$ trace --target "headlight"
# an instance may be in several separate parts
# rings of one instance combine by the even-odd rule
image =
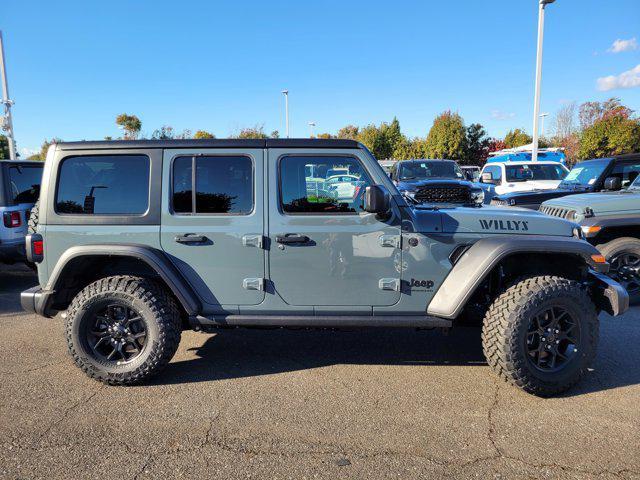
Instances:
[[[482,205],[484,203],[484,199],[485,195],[483,190],[479,189],[472,189],[470,193],[470,198],[472,203],[474,203],[478,205]]]

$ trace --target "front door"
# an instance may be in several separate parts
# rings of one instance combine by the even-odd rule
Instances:
[[[338,151],[319,154],[317,151],[269,149],[269,254],[270,276],[276,293],[289,305],[329,307],[333,306],[362,307],[393,305],[399,300],[401,254],[400,245],[400,229],[395,216],[390,220],[384,221],[362,210],[362,202],[365,186],[377,183],[376,177],[384,172],[368,171],[365,165],[369,159],[359,150],[350,156]]]
[[[234,312],[238,305],[256,305],[264,300],[264,253],[263,230],[264,221],[263,186],[264,151],[260,149],[219,149],[215,150],[165,150],[163,162],[163,192],[169,192],[163,196],[161,231],[161,246],[206,304]]]

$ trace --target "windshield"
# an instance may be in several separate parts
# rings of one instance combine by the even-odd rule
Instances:
[[[638,175],[634,181],[628,188],[629,189],[640,190],[640,175]]]
[[[506,180],[509,182],[514,182],[532,180],[561,180],[567,175],[567,171],[559,164],[542,164],[538,165],[528,164],[523,164],[519,165],[505,165],[506,175]]]
[[[577,185],[588,186],[593,185],[609,164],[609,159],[602,160],[583,162],[575,165],[560,185]]]
[[[463,179],[464,176],[460,168],[455,162],[449,161],[434,161],[418,161],[402,163],[399,168],[399,180],[418,180],[434,178]]]

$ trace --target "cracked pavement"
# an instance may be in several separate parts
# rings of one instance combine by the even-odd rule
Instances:
[[[576,388],[560,398],[544,399],[529,396],[498,380],[483,362],[478,329],[460,328],[446,336],[436,331],[393,330],[347,331],[226,330],[213,335],[185,331],[178,353],[165,372],[147,386],[109,388],[87,378],[67,356],[61,319],[46,320],[19,311],[18,292],[37,283],[34,276],[18,266],[0,271],[0,478],[102,478],[106,475],[128,479],[171,478],[451,478],[640,478],[640,307],[617,320],[602,315],[599,353],[592,372]]]

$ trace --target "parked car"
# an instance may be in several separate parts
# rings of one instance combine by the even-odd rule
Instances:
[[[568,196],[547,201],[542,204],[540,211],[556,217],[565,218],[578,223],[581,227],[589,243],[594,244],[611,265],[610,275],[626,288],[632,303],[640,303],[640,176],[635,172],[633,183],[625,188],[621,188],[626,181],[619,176],[609,176],[605,182],[605,191],[600,193],[591,193]]]
[[[617,315],[628,309],[628,295],[618,283],[606,276],[608,265],[574,223],[535,212],[494,207],[470,208],[458,205],[416,205],[399,192],[368,149],[353,140],[287,139],[219,140],[215,139],[59,143],[50,147],[44,174],[37,230],[26,238],[28,257],[37,264],[39,285],[23,292],[20,299],[25,310],[49,317],[63,310],[67,345],[76,365],[91,377],[111,385],[137,384],[162,370],[176,352],[182,329],[211,330],[235,327],[373,327],[450,328],[471,308],[484,310],[483,347],[488,363],[500,377],[530,393],[549,396],[570,388],[585,373],[596,352],[599,310]],[[345,200],[308,195],[307,176],[310,160],[324,171],[345,167],[363,183],[358,194]]]
[[[0,262],[7,264],[26,261],[25,250],[25,238],[31,209],[39,197],[41,180],[43,168],[43,163],[34,161],[20,161],[0,160],[0,215],[2,219],[0,226]]]
[[[465,175],[455,161],[451,160],[421,159],[423,160],[405,160],[399,161],[392,167],[390,177],[400,192],[409,196],[419,203],[448,203],[459,204],[480,205],[486,200],[485,191],[491,188],[484,188],[480,185],[465,180]]]
[[[496,196],[491,200],[491,204],[514,206],[538,210],[542,202],[555,198],[583,193],[596,192],[605,190],[605,180],[611,177],[621,178],[622,188],[626,188],[640,172],[640,154],[622,155],[609,158],[586,160],[576,164],[569,173],[560,183],[557,189],[514,192]]]
[[[501,163],[486,163],[481,172],[481,183],[490,184],[494,186],[496,195],[500,195],[512,192],[521,191],[526,191],[556,189],[560,183],[567,175],[569,171],[565,166],[560,163],[553,161],[525,161],[523,162],[513,161]]]

